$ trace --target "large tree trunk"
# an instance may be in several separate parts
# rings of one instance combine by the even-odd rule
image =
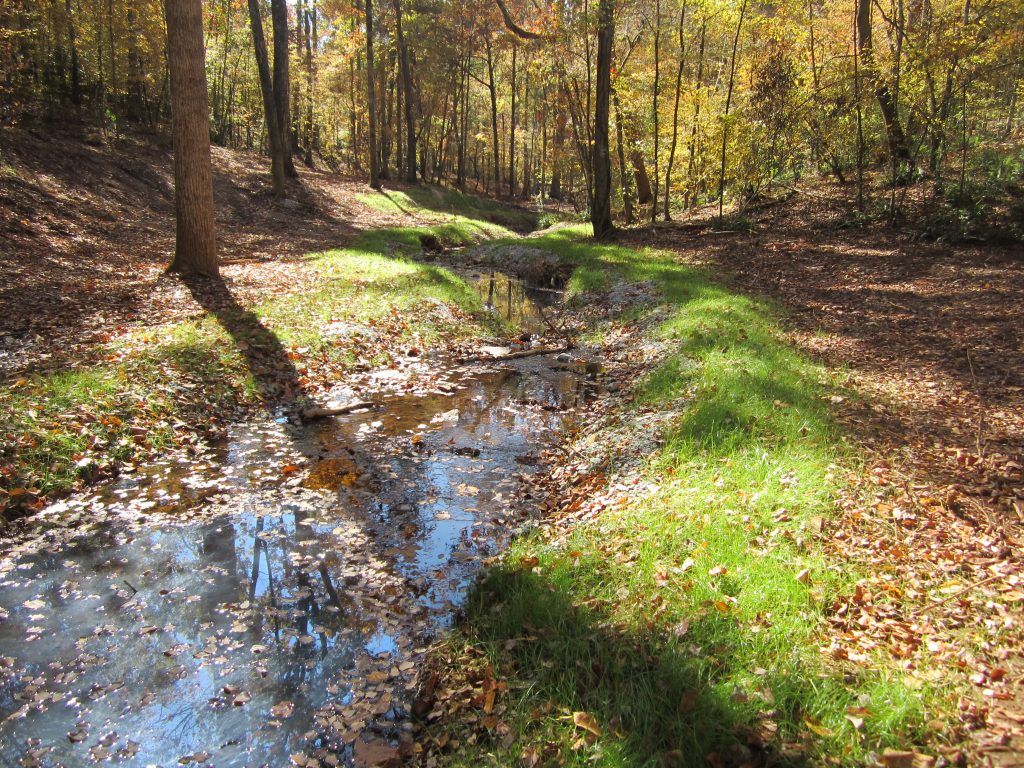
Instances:
[[[366,54],[368,125],[369,173],[369,185],[375,189],[380,189],[380,184],[377,151],[377,120],[373,46],[373,7],[372,0],[365,0]]]
[[[593,192],[591,204],[591,221],[595,239],[606,239],[615,232],[611,214],[611,173],[609,143],[609,110],[612,56],[614,44],[614,0],[600,0],[598,12],[598,38],[596,78],[593,166]]]
[[[406,135],[405,162],[405,179],[409,182],[416,182],[416,137],[413,96],[411,65],[407,42],[404,36],[402,21],[402,9],[401,0],[395,0],[396,24],[396,34],[398,46],[401,84],[403,99],[404,116]]]
[[[267,47],[263,27],[259,0],[248,0],[248,6],[258,72],[272,164],[272,179],[275,198],[283,197],[285,189],[285,176],[284,153],[281,140],[281,132],[271,76]]]
[[[292,157],[292,149],[289,92],[290,88],[289,75],[289,32],[287,20],[287,7],[286,0],[271,0],[274,54],[273,71],[273,89],[280,132],[280,140],[283,153],[284,171],[286,175],[293,178],[297,176]]]
[[[215,238],[208,110],[201,0],[166,0],[165,7],[168,43],[167,47],[171,89],[173,126],[176,227],[175,256],[168,270],[186,273],[196,273],[214,277],[218,275]]]
[[[908,144],[899,117],[896,102],[892,92],[878,70],[873,54],[871,11],[871,0],[858,0],[857,9],[857,24],[858,46],[862,65],[867,71],[874,84],[874,94],[883,118],[890,154],[896,164],[908,165],[912,162]]]

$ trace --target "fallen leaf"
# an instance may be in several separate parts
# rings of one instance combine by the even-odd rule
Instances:
[[[597,720],[593,714],[581,711],[577,711],[572,714],[573,723],[578,727],[590,732],[596,736],[600,736],[602,732]]]

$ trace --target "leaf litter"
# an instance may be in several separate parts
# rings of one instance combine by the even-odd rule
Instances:
[[[194,463],[173,460],[140,467],[105,487],[55,503],[24,524],[21,537],[6,544],[0,566],[7,618],[0,623],[0,648],[10,649],[0,670],[7,681],[2,755],[29,765],[121,759],[188,764],[380,765],[406,758],[413,748],[410,719],[421,683],[419,671],[434,634],[446,625],[473,575],[529,515],[529,473],[516,457],[553,444],[564,424],[595,392],[573,372],[557,370],[541,359],[525,359],[511,366],[464,368],[441,374],[417,367],[402,375],[353,377],[333,393],[339,398],[375,389],[378,408],[306,427],[284,420],[234,425],[224,443],[204,449]],[[488,713],[499,728],[494,688]],[[104,723],[117,721],[119,729],[102,734]],[[208,724],[200,730],[190,724],[198,717]]]

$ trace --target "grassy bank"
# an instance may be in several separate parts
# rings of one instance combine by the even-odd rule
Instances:
[[[313,290],[276,296],[254,306],[238,305],[226,287],[201,287],[196,296],[207,312],[196,320],[145,329],[107,343],[90,361],[69,361],[66,367],[0,384],[0,503],[8,516],[30,511],[55,495],[111,474],[120,463],[190,443],[256,404],[303,396],[357,368],[385,365],[414,347],[420,349],[502,331],[493,317],[483,312],[477,294],[450,271],[410,259],[421,251],[421,235],[431,235],[448,244],[467,244],[513,233],[507,228],[475,216],[497,207],[466,196],[448,197],[445,218],[423,226],[366,231],[346,248],[308,256],[308,268],[314,273]],[[434,197],[434,190],[427,188],[416,194]]]
[[[522,233],[538,228],[539,216],[525,209],[510,207],[494,200],[479,197],[454,189],[432,185],[421,185],[400,190],[388,190],[360,195],[359,202],[381,212],[404,215],[413,215],[425,219],[440,222],[454,221],[461,222],[471,221],[476,233],[490,237],[502,237],[510,230]]]
[[[623,420],[639,409],[678,412],[644,475],[657,489],[576,526],[547,526],[519,540],[475,588],[459,629],[437,658],[443,672],[469,684],[470,699],[450,689],[437,705],[449,713],[428,731],[428,741],[453,765],[717,766],[759,764],[766,753],[782,764],[864,764],[881,749],[917,743],[939,695],[882,656],[841,666],[822,655],[832,597],[852,591],[859,574],[825,557],[822,544],[844,473],[859,457],[829,417],[830,398],[844,396],[832,376],[784,341],[776,308],[737,294],[663,253],[591,244],[579,229],[563,229],[530,242],[576,266],[568,289],[582,300],[617,281],[654,281],[662,292],[664,316],[646,334],[672,343],[673,354],[637,384]],[[625,457],[609,454],[611,468]]]

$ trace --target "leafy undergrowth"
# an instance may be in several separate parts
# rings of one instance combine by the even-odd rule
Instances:
[[[829,416],[832,399],[848,396],[825,370],[784,342],[776,308],[731,292],[666,253],[582,242],[580,230],[563,229],[533,241],[576,267],[568,289],[581,299],[622,280],[656,282],[663,306],[650,312],[646,336],[670,344],[671,354],[636,385],[623,422],[642,414],[673,413],[662,445],[634,478],[614,473],[630,459],[612,448],[602,463],[582,461],[551,481],[558,498],[545,525],[515,543],[474,589],[458,630],[435,658],[433,706],[424,744],[427,764],[474,765],[722,766],[771,764],[864,764],[883,749],[922,743],[928,717],[944,709],[944,693],[881,654],[841,666],[823,655],[833,597],[854,591],[859,573],[825,556],[824,538],[846,470],[860,459]],[[616,442],[605,427],[599,427],[571,451]],[[929,765],[931,757],[907,755],[901,758]]]
[[[191,293],[207,311],[199,318],[151,328],[108,342],[87,366],[24,377],[0,387],[0,435],[4,436],[0,465],[0,500],[8,517],[37,509],[55,495],[110,475],[122,461],[138,461],[155,451],[192,445],[202,436],[211,437],[249,406],[314,396],[349,371],[388,364],[433,345],[453,345],[501,329],[491,315],[484,313],[476,293],[450,271],[409,258],[421,250],[421,237],[429,234],[447,243],[466,245],[488,237],[511,235],[509,229],[457,213],[436,225],[366,231],[346,248],[306,257],[316,277],[311,291],[272,297],[250,308],[240,304],[223,283],[191,283]]]

